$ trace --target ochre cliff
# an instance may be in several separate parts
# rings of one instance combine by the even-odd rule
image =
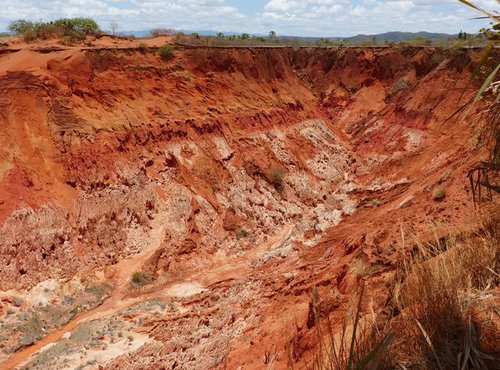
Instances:
[[[46,331],[56,330],[51,338],[26,340],[23,345],[56,343],[64,332],[77,328],[71,318],[97,322],[104,328],[117,321],[137,339],[124,349],[103,333],[108,355],[97,362],[115,369],[172,368],[215,368],[227,363],[229,368],[262,368],[264,354],[292,342],[291,355],[282,353],[275,366],[282,368],[308,354],[314,339],[308,318],[312,291],[322,297],[325,312],[341,311],[362,282],[366,285],[366,311],[383,307],[388,295],[391,274],[405,246],[402,233],[409,239],[429,232],[431,225],[453,225],[460,230],[467,229],[473,208],[467,186],[466,172],[486,154],[477,143],[471,119],[457,119],[455,113],[474,92],[474,83],[463,92],[479,53],[473,50],[454,51],[429,48],[177,48],[172,61],[163,61],[152,50],[77,48],[8,51],[0,55],[0,291],[0,295],[24,297],[20,310],[38,309],[40,291],[52,298],[41,303],[71,312],[62,323],[43,319]],[[2,340],[1,361],[7,361],[17,347],[12,338],[23,338],[22,327],[14,318]],[[87,294],[94,286],[105,287],[101,301],[77,305],[64,297]],[[46,360],[34,359],[33,366],[61,368],[63,356],[51,355],[59,344],[46,351]],[[146,272],[150,280],[146,286],[134,288],[129,285],[134,272]],[[448,194],[443,202],[433,201],[431,192],[440,184]],[[27,349],[7,365],[17,365],[38,348]],[[3,300],[0,316],[13,304]],[[69,355],[72,364],[81,363]]]

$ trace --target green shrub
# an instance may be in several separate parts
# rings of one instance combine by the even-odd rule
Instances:
[[[174,47],[171,45],[165,45],[159,49],[159,52],[161,59],[167,61],[172,59],[174,55]]]
[[[38,38],[36,33],[34,30],[31,30],[24,32],[22,35],[25,42],[29,43],[33,42]]]
[[[404,344],[404,352],[401,347],[395,347],[392,355],[393,363],[407,363],[407,369],[490,369],[486,362],[491,359],[488,352],[494,348],[481,347],[480,343],[488,344],[486,333],[496,329],[487,322],[494,316],[495,306],[483,303],[487,297],[494,297],[495,288],[498,284],[498,242],[500,235],[500,207],[485,215],[479,229],[467,234],[436,236],[436,240],[417,244],[401,261],[395,276],[399,276],[392,294],[392,307],[402,314],[397,317],[398,341]],[[480,313],[482,320],[471,322],[471,317],[477,317],[473,312]],[[476,323],[483,333],[469,331]]]
[[[33,30],[33,29],[35,25],[33,22],[27,20],[21,19],[10,22],[7,28],[8,31],[15,35],[21,35],[29,31]]]
[[[18,20],[10,23],[8,27],[9,32],[15,35],[22,36],[26,42],[31,42],[37,39],[46,39],[52,36],[57,34],[61,34],[61,30],[60,27],[52,23],[37,22],[33,22],[25,20]]]
[[[99,27],[93,19],[89,18],[63,18],[54,21],[53,24],[59,27],[63,30],[65,36],[84,40],[87,36],[92,35],[96,35],[99,31]]]
[[[151,282],[151,277],[149,273],[147,272],[134,272],[132,275],[131,282],[132,280],[132,285],[136,287],[145,285]]]
[[[28,42],[38,39],[45,39],[54,36],[61,36],[61,35],[72,38],[84,40],[88,35],[97,35],[99,31],[99,27],[95,21],[89,18],[64,18],[49,22],[33,22],[21,19],[11,22],[8,26],[9,33],[22,36]]]

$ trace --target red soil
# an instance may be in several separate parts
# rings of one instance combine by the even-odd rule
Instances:
[[[466,49],[457,53],[432,48],[308,49],[254,48],[177,48],[173,61],[162,61],[158,55],[123,49],[139,43],[130,40],[113,45],[102,40],[87,48],[59,45],[63,50],[46,52],[56,41],[34,46],[11,41],[0,56],[0,268],[0,290],[29,289],[45,279],[93,276],[95,271],[105,269],[116,290],[102,306],[78,319],[117,315],[120,310],[152,297],[168,298],[173,284],[192,281],[207,290],[188,298],[177,298],[186,311],[145,320],[143,329],[154,341],[106,365],[118,369],[169,368],[175,363],[198,368],[212,368],[228,361],[228,368],[263,368],[262,355],[273,348],[282,353],[276,368],[285,368],[289,360],[284,348],[290,348],[294,362],[308,358],[316,337],[308,319],[311,293],[316,288],[326,312],[338,318],[363,281],[367,287],[366,311],[383,307],[388,298],[391,275],[400,256],[414,238],[429,232],[431,224],[451,225],[460,231],[468,228],[474,216],[465,173],[485,155],[474,143],[470,120],[447,120],[475,89],[470,85],[463,100],[459,99],[471,72],[468,63],[478,58],[478,52]],[[43,345],[59,340],[64,332],[77,326],[77,319],[35,346],[17,354],[1,368],[17,365]],[[140,292],[128,290],[127,283],[132,271],[149,270],[156,281]],[[283,188],[278,190],[270,184],[275,168],[284,169]],[[432,200],[432,190],[441,183],[447,191],[443,202]],[[151,46],[162,45],[166,40],[152,40]],[[110,46],[121,50],[94,50]],[[401,239],[402,229],[406,237],[406,246]]]

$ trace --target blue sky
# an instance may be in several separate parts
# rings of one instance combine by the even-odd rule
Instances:
[[[108,29],[111,22],[117,22],[120,30],[143,30],[160,27],[195,30],[210,30],[228,32],[266,33],[273,29],[280,35],[315,36],[349,36],[361,33],[370,34],[391,31],[422,31],[456,33],[461,30],[472,32],[485,25],[485,21],[470,20],[478,14],[455,0],[357,0],[353,1],[341,0],[0,0],[0,30],[5,29],[10,21],[21,18],[46,21],[62,17],[88,16],[94,18],[103,29]],[[476,0],[476,3],[490,10],[500,10],[500,0]]]

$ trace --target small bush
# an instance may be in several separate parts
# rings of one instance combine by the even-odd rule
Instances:
[[[148,50],[148,45],[145,43],[143,42],[138,45],[138,49],[141,54],[146,54]]]
[[[444,187],[443,186],[439,186],[434,189],[432,196],[434,200],[439,201],[443,200],[446,196],[446,191]]]
[[[282,189],[284,185],[284,181],[285,171],[283,168],[279,167],[274,167],[271,169],[270,180],[271,184],[278,190]]]
[[[151,282],[151,277],[149,273],[147,272],[134,272],[131,279],[133,286],[137,287],[145,285]]]
[[[49,22],[33,22],[25,20],[18,20],[11,22],[8,26],[8,30],[13,34],[21,36],[29,43],[38,39],[46,39],[55,36],[64,36],[73,39],[85,40],[86,37],[90,35],[97,35],[99,32],[99,27],[93,19],[87,18],[64,18]]]
[[[172,59],[174,55],[174,47],[171,45],[164,45],[164,46],[160,48],[159,53],[162,60],[168,61]]]

